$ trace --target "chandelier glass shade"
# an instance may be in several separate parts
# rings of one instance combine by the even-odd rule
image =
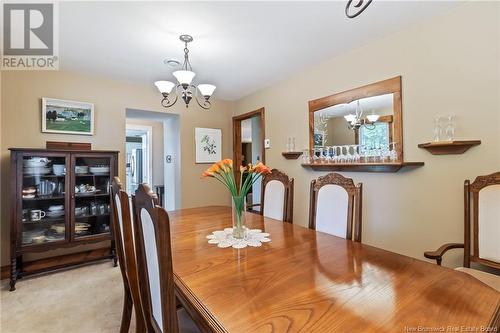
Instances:
[[[192,83],[196,73],[192,71],[191,65],[189,61],[189,54],[188,43],[194,41],[191,35],[180,35],[180,40],[185,43],[184,52],[184,62],[181,69],[174,72],[172,74],[178,82],[177,84],[170,81],[156,81],[155,85],[163,96],[161,103],[166,108],[173,106],[177,101],[179,97],[184,101],[186,108],[189,106],[190,101],[194,98],[200,107],[204,109],[210,109],[211,105],[210,100],[209,100],[216,88],[216,86],[209,84],[201,84],[197,86],[193,85]]]

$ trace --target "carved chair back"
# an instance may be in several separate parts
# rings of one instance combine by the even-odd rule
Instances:
[[[136,247],[140,284],[141,299],[144,313],[154,332],[177,333],[178,327],[174,289],[174,283],[169,222],[169,218],[167,212],[156,204],[158,199],[147,184],[141,184],[135,192],[134,203],[136,217],[134,226],[136,233]]]
[[[355,185],[352,179],[344,177],[337,173],[330,173],[312,181],[310,189],[310,201],[309,228],[351,240],[361,242],[362,183]]]
[[[470,267],[470,261],[475,262],[487,266],[500,269],[500,171],[489,175],[481,176],[477,177],[471,184],[469,180],[465,180],[464,189],[464,197],[465,207],[464,214],[465,218],[464,235],[464,267]]]
[[[262,181],[261,202],[262,203],[261,210],[263,216],[283,221],[292,223],[293,219],[293,201],[294,179],[282,172],[276,169],[272,169],[270,174],[264,176]]]

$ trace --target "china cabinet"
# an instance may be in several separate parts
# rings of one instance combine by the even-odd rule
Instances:
[[[62,267],[68,264],[57,263],[52,267],[42,267],[37,271],[23,271],[23,255],[27,253],[43,252],[61,248],[106,241],[110,241],[110,249],[100,257],[85,258],[72,264],[80,264],[88,261],[107,258],[113,259],[116,265],[114,245],[111,229],[112,221],[110,193],[110,183],[113,177],[117,175],[117,151],[87,151],[11,148],[11,262],[11,270],[10,291],[15,290],[16,280],[25,275]]]

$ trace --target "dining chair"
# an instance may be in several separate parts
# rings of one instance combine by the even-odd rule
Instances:
[[[463,267],[455,268],[472,276],[495,289],[500,291],[500,276],[471,268],[471,262],[479,265],[489,267],[500,273],[500,172],[477,177],[472,183],[466,179],[464,183],[464,243],[451,243],[445,244],[435,251],[428,251],[423,254],[426,258],[436,260],[437,264],[441,265],[443,255],[450,249],[460,248],[464,248]]]
[[[136,332],[146,332],[145,318],[144,317],[140,300],[139,287],[137,275],[137,269],[132,220],[132,216],[130,207],[128,194],[122,190],[122,185],[118,177],[114,177],[111,186],[114,219],[112,228],[114,235],[118,259],[124,286],[124,301],[120,331],[121,333],[128,332],[132,313],[132,309],[134,309],[136,321]]]
[[[261,203],[247,206],[252,208],[258,206],[261,208],[259,213],[266,217],[286,222],[293,223],[293,207],[294,185],[294,179],[289,177],[288,175],[276,169],[272,169],[270,174],[264,175],[262,179]]]
[[[195,324],[183,308],[177,311],[171,249],[170,230],[168,213],[155,203],[156,196],[147,184],[141,184],[136,191],[134,197],[135,217],[134,222],[136,251],[142,309],[147,320],[149,328],[147,332],[178,333],[194,333],[199,331]]]
[[[353,180],[345,177],[337,173],[331,173],[311,181],[310,189],[310,199],[309,228],[354,241],[361,242],[362,210],[362,183],[355,184]]]

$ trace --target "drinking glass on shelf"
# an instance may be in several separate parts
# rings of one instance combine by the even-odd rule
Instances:
[[[454,121],[454,116],[452,115],[448,115],[446,124],[445,131],[446,140],[449,141],[453,141],[454,139],[455,130]]]
[[[296,138],[294,137],[292,137],[291,147],[291,151],[294,151],[295,153],[296,149]]]
[[[287,152],[291,152],[292,150],[292,138],[290,137],[287,138],[286,150]]]

